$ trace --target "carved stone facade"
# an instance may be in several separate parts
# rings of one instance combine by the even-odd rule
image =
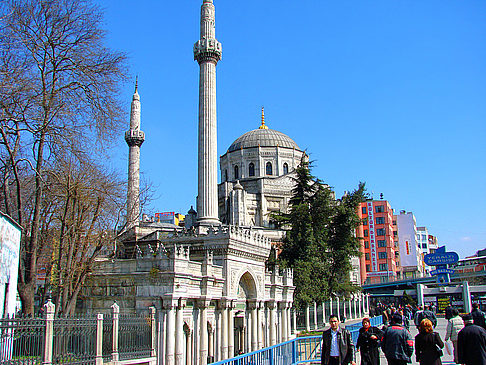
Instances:
[[[267,270],[266,263],[271,247],[271,241],[258,231],[234,226],[221,226],[216,228],[208,227],[203,231],[179,232],[150,234],[136,239],[136,257],[132,259],[103,259],[86,284],[80,297],[84,312],[92,313],[109,308],[115,299],[123,312],[142,313],[152,306],[158,307],[161,332],[158,357],[161,364],[205,364],[209,361],[221,360],[242,352],[247,352],[288,340],[292,333],[290,310],[292,305],[294,289],[291,270]]]

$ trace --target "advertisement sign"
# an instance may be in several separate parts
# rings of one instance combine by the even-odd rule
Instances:
[[[0,284],[2,287],[0,302],[0,316],[9,314],[11,315],[15,313],[16,307],[17,282],[18,274],[19,258],[21,231],[19,226],[15,223],[6,215],[0,213]]]
[[[372,272],[378,272],[377,250],[375,236],[374,222],[373,209],[373,202],[368,202],[367,204],[368,216],[369,234],[370,242],[370,246],[371,266]],[[370,276],[370,273],[368,273],[367,276]]]
[[[430,272],[431,275],[448,274],[454,274],[454,270],[450,269],[437,269]]]
[[[379,271],[377,272],[369,272],[367,273],[367,277],[371,277],[388,276],[394,276],[395,274],[391,271]]]

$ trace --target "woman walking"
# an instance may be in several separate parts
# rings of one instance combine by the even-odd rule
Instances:
[[[442,355],[442,351],[444,344],[440,337],[438,333],[433,331],[433,327],[432,322],[428,319],[424,319],[420,322],[419,329],[419,333],[415,338],[415,344],[416,360],[422,365],[441,365],[442,363],[440,358]]]
[[[457,340],[459,331],[464,328],[464,324],[463,320],[459,315],[458,310],[454,308],[450,310],[450,314],[451,318],[448,321],[446,332],[445,340],[446,342],[449,338],[452,342],[453,346],[453,350],[454,362],[458,363],[457,350]]]
[[[377,327],[371,326],[370,319],[366,317],[362,321],[362,328],[360,328],[356,348],[360,351],[361,355],[361,365],[380,365],[380,360],[379,351],[380,341],[384,333],[379,329]]]

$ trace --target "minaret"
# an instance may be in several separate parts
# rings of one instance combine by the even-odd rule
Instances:
[[[140,130],[141,110],[140,98],[138,92],[138,79],[137,79],[131,105],[130,124],[130,128],[125,134],[125,139],[129,147],[128,181],[127,208],[127,228],[128,228],[138,225],[139,220],[140,208],[139,188],[140,182],[140,148],[145,139],[144,132]]]
[[[216,66],[222,55],[222,47],[215,37],[215,9],[212,0],[203,0],[201,11],[200,40],[194,44],[194,58],[198,63],[200,67],[199,92],[199,122],[198,145],[198,199],[197,203],[198,223],[202,225],[219,225],[218,212],[217,179],[217,129],[216,106]]]

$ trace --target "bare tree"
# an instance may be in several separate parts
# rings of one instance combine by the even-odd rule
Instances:
[[[121,83],[125,80],[126,68],[125,54],[106,48],[104,44],[105,32],[101,29],[102,14],[98,7],[86,0],[7,0],[2,3],[0,19],[0,141],[2,148],[0,152],[1,172],[4,178],[0,191],[2,195],[1,204],[24,228],[18,289],[25,313],[33,313],[37,261],[41,246],[40,234],[49,220],[44,214],[49,211],[49,203],[45,201],[45,192],[49,162],[61,153],[79,154],[83,151],[98,151],[120,131],[123,112],[118,99]]]

